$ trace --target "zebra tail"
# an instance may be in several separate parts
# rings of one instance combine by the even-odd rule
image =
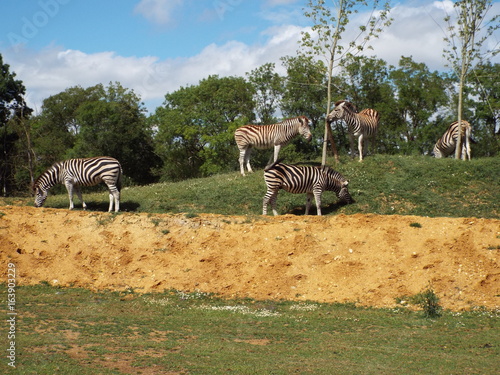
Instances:
[[[276,161],[269,164],[264,168],[264,171],[267,171],[271,169],[277,164],[281,163],[285,158],[278,158]]]
[[[121,167],[120,165],[120,169],[116,184],[117,189],[120,193],[121,192],[122,184],[122,176],[123,172]]]

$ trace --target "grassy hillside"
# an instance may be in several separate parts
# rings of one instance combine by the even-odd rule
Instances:
[[[474,159],[467,162],[419,156],[399,156],[377,155],[366,158],[363,163],[345,157],[336,167],[331,159],[328,163],[350,180],[349,189],[356,203],[346,206],[337,205],[334,192],[323,193],[323,214],[348,214],[361,213],[464,217],[500,218],[500,158],[488,158]],[[253,174],[243,177],[237,172],[222,174],[206,178],[188,180],[175,183],[163,183],[146,186],[124,188],[122,192],[122,210],[140,212],[165,213],[187,213],[193,215],[201,213],[211,213],[231,215],[260,215],[262,211],[262,199],[266,190],[261,169]],[[296,195],[281,191],[278,197],[278,209],[280,213],[304,214],[305,195]],[[84,188],[84,197],[91,210],[108,210],[108,196],[105,192],[86,194]],[[67,194],[49,195],[45,205],[49,207],[68,208]],[[13,203],[14,199],[2,199],[0,203]],[[33,204],[31,199],[23,199],[22,204]],[[75,204],[80,208],[78,200],[75,196]]]

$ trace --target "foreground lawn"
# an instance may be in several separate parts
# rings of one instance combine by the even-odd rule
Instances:
[[[8,360],[4,355],[0,367],[3,373],[32,374],[149,374],[158,373],[181,374],[293,374],[497,374],[500,351],[500,312],[481,309],[469,312],[455,313],[444,311],[440,318],[426,319],[422,311],[412,311],[404,307],[393,309],[376,309],[358,308],[351,304],[300,303],[287,301],[225,300],[199,292],[190,294],[178,291],[140,295],[135,293],[95,292],[83,289],[54,288],[46,284],[18,287],[16,291],[16,370],[9,371]],[[7,286],[1,284],[2,305],[7,306]],[[5,348],[8,342],[5,330],[2,335]]]

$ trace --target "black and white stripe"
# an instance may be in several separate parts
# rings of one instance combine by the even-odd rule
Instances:
[[[246,164],[248,172],[253,172],[250,163],[250,153],[252,148],[263,149],[274,147],[274,162],[278,159],[280,148],[290,142],[296,136],[300,134],[305,139],[310,141],[312,137],[309,125],[310,120],[305,115],[293,118],[287,119],[279,123],[268,125],[248,125],[238,128],[235,132],[235,140],[240,152],[239,158],[240,170],[241,174],[245,176],[244,166]]]
[[[108,187],[110,200],[109,211],[111,212],[114,204],[115,213],[119,211],[122,168],[120,164],[116,159],[109,157],[92,157],[94,158],[71,159],[56,163],[38,177],[33,186],[35,194],[35,207],[41,207],[46,199],[50,188],[59,183],[64,184],[68,192],[70,203],[70,209],[74,209],[73,200],[73,189],[75,189],[84,209],[86,205],[82,198],[80,186],[93,186],[103,181]]]
[[[321,216],[321,196],[324,191],[334,191],[341,202],[352,204],[353,200],[348,191],[348,181],[338,172],[327,166],[305,166],[289,165],[277,162],[265,168],[264,177],[267,187],[267,191],[263,200],[263,215],[267,215],[267,205],[270,204],[274,215],[278,215],[276,208],[276,201],[279,190],[283,189],[288,192],[293,193],[307,193],[307,198],[305,214],[309,213],[312,198],[314,195],[317,209],[317,214]]]
[[[350,142],[351,156],[354,157],[354,137],[358,137],[358,149],[360,162],[361,160],[362,162],[364,154],[368,148],[368,139],[372,139],[372,148],[377,131],[380,117],[379,113],[373,109],[365,109],[358,113],[355,106],[347,101],[343,100],[335,103],[335,107],[331,113],[327,117],[327,121],[330,123],[337,120],[344,120],[348,127],[349,139]]]
[[[458,137],[459,132],[457,120],[450,125],[443,135],[437,142],[434,147],[433,151],[435,158],[443,158],[455,153]],[[461,139],[462,148],[461,157],[464,161],[467,158],[469,161],[471,158],[470,141],[472,140],[471,129],[470,123],[462,119],[461,134],[462,141]]]

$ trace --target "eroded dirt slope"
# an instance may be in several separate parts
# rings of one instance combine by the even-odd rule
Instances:
[[[186,291],[214,292],[227,297],[245,296],[257,299],[285,299],[336,302],[356,302],[362,305],[390,307],[395,305],[395,297],[420,293],[430,282],[445,308],[457,310],[480,306],[495,308],[500,307],[500,220],[468,218],[432,218],[407,216],[345,215],[320,217],[304,216],[257,217],[205,215],[187,219],[185,215],[123,213],[115,216],[107,213],[13,206],[1,206],[0,211],[0,256],[2,263],[15,262],[20,286],[46,281],[55,285],[117,290],[132,288],[137,292],[153,292],[173,288]],[[3,272],[0,281],[5,282],[7,272]],[[409,226],[417,222],[421,227]]]

